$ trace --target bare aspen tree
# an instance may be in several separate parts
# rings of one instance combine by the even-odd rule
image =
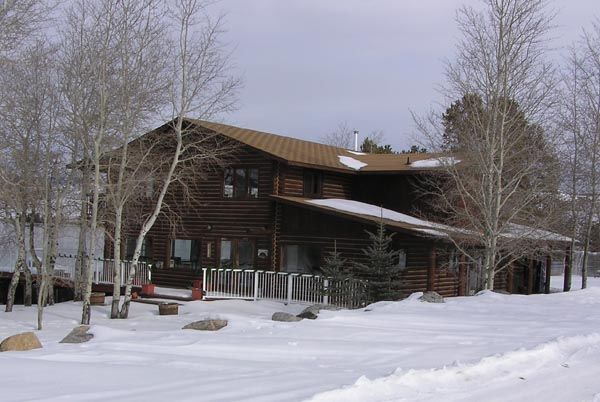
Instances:
[[[599,216],[598,207],[600,187],[600,36],[600,21],[596,20],[592,25],[592,29],[584,31],[582,37],[572,50],[569,62],[571,74],[565,77],[563,81],[567,96],[562,97],[565,102],[564,108],[569,112],[563,119],[563,125],[577,147],[577,160],[572,161],[570,168],[573,193],[569,195],[571,199],[573,225],[580,225],[579,238],[583,247],[582,276],[582,288],[587,287],[587,268],[593,227]],[[570,282],[564,288],[569,291]]]
[[[354,130],[349,126],[347,122],[340,122],[336,128],[327,134],[321,139],[324,144],[335,146],[340,148],[349,149],[354,149]]]
[[[63,92],[67,104],[66,109],[71,133],[82,141],[84,152],[83,165],[89,167],[89,171],[84,171],[83,180],[90,178],[89,188],[91,192],[89,227],[88,257],[84,259],[82,278],[82,324],[90,324],[90,298],[93,278],[92,266],[96,257],[97,235],[99,227],[99,204],[103,181],[101,165],[102,153],[110,147],[114,128],[116,110],[113,91],[115,60],[114,45],[119,39],[116,27],[116,1],[96,2],[78,0],[67,11],[67,25],[62,34],[63,38],[61,46],[62,55],[63,83]]]
[[[52,114],[56,107],[53,102],[52,89],[49,83],[49,68],[48,58],[51,51],[40,41],[19,52],[16,60],[8,64],[2,75],[3,83],[1,91],[5,91],[0,107],[0,113],[3,135],[3,162],[0,168],[1,195],[7,215],[11,217],[17,239],[18,258],[8,296],[7,311],[12,307],[15,289],[21,270],[25,275],[26,282],[25,291],[25,305],[32,305],[31,272],[25,262],[26,254],[26,223],[34,225],[43,192],[38,179],[44,175],[43,166],[39,163],[42,158],[48,133],[52,131]],[[38,260],[34,258],[39,275],[42,267],[37,264]],[[30,230],[30,243],[33,241]]]
[[[464,6],[457,12],[457,23],[462,35],[455,60],[447,63],[445,92],[449,100],[458,100],[454,108],[463,111],[453,118],[435,115],[430,119],[417,119],[418,127],[427,135],[430,149],[450,149],[457,153],[456,158],[439,159],[443,174],[426,184],[436,198],[432,206],[439,216],[445,217],[445,223],[459,228],[449,237],[472,262],[482,261],[486,289],[493,289],[495,275],[508,267],[510,263],[532,250],[526,244],[537,241],[560,240],[542,229],[550,225],[549,205],[556,192],[553,177],[553,139],[549,138],[551,131],[544,123],[550,112],[555,98],[554,70],[545,59],[545,44],[551,21],[544,0],[482,0],[482,10]],[[448,134],[455,138],[448,143]]]
[[[147,156],[147,151],[129,147],[129,142],[147,126],[149,118],[156,116],[165,105],[163,95],[167,88],[166,67],[168,52],[165,39],[167,32],[165,28],[162,2],[157,0],[131,0],[127,1],[115,1],[114,29],[118,38],[113,49],[116,65],[113,75],[113,86],[112,91],[116,100],[117,110],[114,126],[115,144],[121,146],[116,152],[108,154],[103,163],[107,172],[108,182],[106,187],[107,209],[111,215],[109,223],[113,230],[114,257],[113,294],[111,318],[118,318],[121,289],[121,245],[124,209],[128,201],[142,193],[142,176],[147,173],[148,166],[144,162]]]
[[[572,271],[576,241],[580,238],[582,221],[581,211],[582,191],[582,154],[580,115],[580,93],[582,81],[579,56],[576,48],[571,48],[567,63],[562,75],[562,97],[560,119],[559,125],[564,132],[563,145],[564,153],[567,157],[564,163],[565,176],[563,180],[569,204],[569,221],[571,241],[569,252],[569,265],[566,269],[564,291],[569,291],[571,287]]]
[[[43,0],[4,0],[0,2],[0,63],[10,53],[22,47],[23,43],[32,38],[41,24],[47,21],[49,9]]]
[[[132,261],[126,282],[125,299],[120,311],[120,318],[128,318],[131,296],[132,281],[138,266],[144,239],[156,221],[165,205],[165,199],[171,185],[180,179],[181,169],[192,164],[218,160],[224,150],[216,151],[210,138],[198,134],[189,124],[186,117],[207,118],[231,110],[234,104],[236,90],[240,84],[239,80],[230,75],[231,62],[219,37],[222,32],[222,19],[211,20],[206,11],[207,2],[198,0],[176,0],[169,14],[175,26],[172,60],[170,76],[169,92],[171,104],[171,147],[173,153],[169,156],[168,164],[157,179],[159,187],[151,210],[141,225],[136,240]]]

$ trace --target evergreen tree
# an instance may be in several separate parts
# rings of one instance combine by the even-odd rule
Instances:
[[[373,138],[366,137],[360,147],[361,152],[377,154],[393,154],[394,152],[390,144],[382,145],[378,144],[377,139]]]
[[[325,276],[337,279],[345,279],[350,278],[350,274],[344,271],[344,268],[347,264],[347,259],[343,258],[340,252],[337,251],[337,243],[334,239],[334,247],[333,251],[328,253],[329,255],[324,258],[324,265],[320,268]]]
[[[367,281],[366,288],[366,297],[368,302],[374,302],[384,300],[391,300],[399,298],[400,294],[401,280],[400,275],[403,269],[399,264],[399,251],[391,249],[392,238],[394,234],[387,234],[384,223],[382,218],[379,223],[377,233],[366,231],[373,244],[362,250],[366,259],[366,263],[355,263],[355,269],[359,277]]]

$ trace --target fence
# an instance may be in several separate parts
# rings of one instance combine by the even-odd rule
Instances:
[[[115,261],[111,259],[94,259],[92,263],[92,279],[94,284],[112,284],[113,282]],[[54,273],[55,277],[69,280],[73,280],[75,276],[75,269],[76,257],[69,255],[59,255],[56,260],[55,264]],[[133,286],[139,286],[149,282],[149,271],[146,263],[140,261],[133,278]],[[131,261],[121,261],[120,270],[121,286],[125,286],[127,277],[131,266]]]
[[[356,280],[335,280],[322,276],[294,273],[267,271],[235,269],[217,269],[203,268],[203,289],[205,299],[233,298],[258,300],[262,299],[273,300],[290,303],[330,304],[346,308],[356,308],[362,305],[364,290],[364,282]]]
[[[589,252],[588,256],[587,271],[589,276],[600,276],[600,252]],[[581,275],[583,263],[583,251],[579,250],[574,250],[573,269],[573,275]],[[564,262],[564,256],[561,258],[557,258],[553,259],[552,264],[552,275],[563,275],[564,271],[565,261]]]

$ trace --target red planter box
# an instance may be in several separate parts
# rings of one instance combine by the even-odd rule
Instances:
[[[155,293],[155,285],[153,284],[143,284],[142,287],[141,293],[146,295],[150,295]]]
[[[192,283],[192,288],[201,289],[202,289],[202,280],[200,279],[196,280],[195,279]]]
[[[202,300],[203,294],[203,293],[202,289],[196,288],[192,288],[192,299],[195,300]]]

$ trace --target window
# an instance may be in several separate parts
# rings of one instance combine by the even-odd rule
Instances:
[[[247,239],[221,239],[220,256],[219,255],[220,267],[225,268],[232,268],[251,269],[254,265],[254,241]]]
[[[125,260],[132,260],[134,254],[136,243],[136,238],[131,237],[127,237],[125,243],[125,252],[123,256]],[[152,245],[150,237],[145,237],[143,241],[140,256],[140,260],[146,260],[151,258],[152,254]]]
[[[224,174],[224,183],[223,192],[224,198],[258,198],[258,168],[226,168]]]
[[[320,250],[318,247],[311,245],[284,245],[282,248],[282,261],[281,270],[285,272],[312,273],[320,268]]]
[[[322,173],[318,171],[309,170],[305,170],[304,173],[303,192],[305,197],[320,197],[322,193]]]
[[[398,266],[401,268],[406,268],[407,264],[407,261],[406,254],[405,250],[401,249],[402,250],[398,250]]]
[[[199,241],[186,239],[174,239],[171,243],[171,267],[180,268],[187,268],[196,269],[200,267],[200,257],[199,259],[200,252]]]

